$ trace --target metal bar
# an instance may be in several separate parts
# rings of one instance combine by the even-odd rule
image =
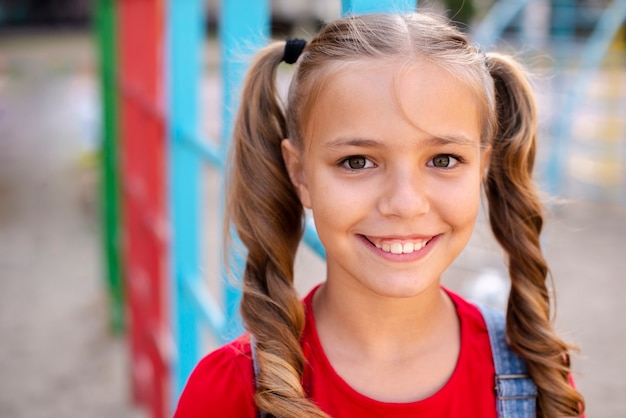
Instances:
[[[221,151],[218,147],[211,143],[206,138],[202,138],[201,136],[192,134],[182,127],[176,126],[172,128],[175,131],[177,136],[183,145],[187,146],[191,151],[198,153],[205,163],[209,164],[219,170],[223,170],[225,162],[221,153]]]
[[[142,199],[124,198],[121,205],[124,224],[124,253],[127,283],[125,287],[127,299],[130,354],[133,366],[132,385],[134,400],[146,407],[153,418],[167,417],[170,412],[170,358],[163,358],[163,352],[156,348],[149,334],[167,335],[169,330],[167,278],[165,269],[167,265],[167,234],[163,233],[166,224],[165,165],[165,120],[156,113],[145,110],[158,109],[163,100],[163,48],[162,1],[125,0],[118,2],[120,45],[120,76],[137,91],[139,100],[132,99],[127,95],[121,97],[120,132],[122,178],[129,188]]]
[[[117,74],[117,85],[122,101],[132,101],[134,106],[136,106],[138,111],[141,111],[145,117],[149,117],[160,121],[164,121],[166,117],[162,104],[153,100],[153,93],[149,91],[146,91],[146,87],[141,80],[136,79],[131,79],[127,76],[123,74]]]
[[[187,281],[199,281],[201,219],[199,198],[202,160],[200,154],[186,145],[190,139],[198,137],[199,91],[201,71],[201,53],[203,38],[203,2],[199,0],[168,0],[167,5],[167,46],[169,118],[169,204],[172,232],[170,275],[172,282],[170,288],[172,308],[171,316],[177,355],[173,363],[172,380],[172,400],[177,400],[188,377],[200,356],[200,346],[196,313],[188,299],[190,294],[185,291],[185,285],[191,285]]]
[[[388,0],[384,1],[378,0],[342,0],[342,15],[357,14],[380,13],[408,13],[416,10],[418,2],[417,0]]]
[[[309,218],[306,220],[304,234],[303,239],[304,243],[308,246],[319,256],[324,259],[326,257],[324,248],[317,234],[313,220]]]
[[[499,0],[492,6],[487,14],[481,21],[474,32],[473,37],[476,42],[482,47],[488,49],[501,37],[504,31],[523,8],[528,4],[528,0]]]
[[[222,46],[221,50],[223,90],[222,123],[222,152],[226,155],[228,143],[232,133],[232,125],[236,114],[244,76],[249,64],[249,60],[255,52],[267,43],[269,36],[269,2],[265,0],[251,2],[247,0],[230,0],[222,2],[219,35]],[[245,9],[245,13],[240,12]]]
[[[597,73],[610,46],[621,26],[626,20],[626,0],[615,0],[612,4],[604,10],[591,35],[585,44],[579,60],[578,75],[575,80],[571,83],[566,95],[563,109],[559,112],[559,116],[554,126],[553,133],[545,175],[549,193],[556,194],[562,190],[563,172],[567,155],[567,147],[571,139],[571,127],[577,109],[584,98],[590,83]]]
[[[193,278],[189,277],[183,281],[183,289],[187,297],[186,302],[190,302],[196,313],[204,325],[208,326],[212,332],[220,341],[225,342],[225,339],[220,337],[225,334],[227,321],[224,312],[219,306],[219,304],[200,277]]]
[[[244,76],[249,64],[247,57],[251,57],[259,48],[265,45],[269,36],[269,0],[262,0],[251,2],[247,0],[230,0],[221,3],[220,34],[220,40],[222,44],[222,69],[223,91],[221,152],[221,160],[225,162],[229,140],[232,134],[232,126],[238,105],[238,101]],[[243,330],[238,314],[238,310],[241,293],[239,287],[232,284],[227,277],[227,268],[223,265],[222,270],[224,289],[225,309],[229,332],[237,333]],[[234,264],[232,271],[241,271],[241,260],[231,260]],[[221,202],[220,213],[223,213],[223,202]],[[245,9],[245,13],[240,12]]]

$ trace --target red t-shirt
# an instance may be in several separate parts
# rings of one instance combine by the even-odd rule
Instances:
[[[303,378],[303,386],[307,394],[321,409],[334,418],[431,417],[497,418],[494,386],[495,373],[487,329],[481,314],[477,308],[453,293],[448,292],[455,305],[461,326],[461,346],[456,368],[449,380],[437,393],[423,400],[407,403],[393,403],[381,402],[367,397],[352,389],[335,371],[327,358],[319,341],[312,309],[312,291],[304,300],[306,315],[306,324],[302,339],[303,352],[307,361]],[[198,365],[190,377],[179,401],[175,418],[205,417],[256,417],[256,411],[253,400],[254,382],[249,336],[245,335],[206,356]]]

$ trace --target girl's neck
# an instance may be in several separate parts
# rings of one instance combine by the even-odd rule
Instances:
[[[314,294],[313,305],[317,331],[324,353],[335,371],[357,392],[374,399],[386,402],[409,402],[423,399],[433,394],[443,386],[454,372],[460,351],[460,326],[454,304],[438,284],[412,299],[389,299],[365,294],[347,297],[345,289],[335,288],[332,283],[327,283]]]
[[[427,349],[432,343],[445,338],[442,334],[458,333],[459,326],[454,304],[446,293],[440,287],[438,283],[413,298],[389,298],[367,292],[355,292],[342,288],[331,281],[326,283],[317,290],[313,300],[313,306],[317,330],[322,342],[329,345],[336,341],[352,352],[360,349],[362,356],[371,357],[381,356],[386,358],[412,356],[423,349]]]

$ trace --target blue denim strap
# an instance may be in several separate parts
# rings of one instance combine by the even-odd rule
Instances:
[[[496,373],[495,386],[497,401],[498,418],[536,418],[536,405],[537,391],[536,386],[528,374],[525,361],[510,350],[506,343],[505,336],[505,319],[502,313],[487,306],[479,305],[480,310],[487,325]]]

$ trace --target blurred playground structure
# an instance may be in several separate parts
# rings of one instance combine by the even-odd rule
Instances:
[[[250,53],[266,43],[271,34],[308,37],[318,24],[339,14],[414,10],[416,3],[406,0],[262,1],[228,0],[221,3],[196,0],[96,0],[91,8],[77,0],[77,19],[93,14],[93,30],[99,65],[100,103],[92,125],[100,132],[83,157],[87,163],[100,156],[104,260],[111,326],[115,332],[125,332],[130,346],[132,371],[130,375],[133,399],[155,418],[168,416],[189,373],[206,348],[224,342],[241,331],[237,312],[238,286],[225,278],[221,258],[220,215],[224,161],[237,101],[237,93]],[[540,104],[542,141],[537,165],[538,179],[544,190],[560,198],[626,204],[626,0],[497,0],[494,4],[477,0],[461,24],[484,50],[518,51],[517,55],[533,73]],[[311,224],[306,225],[304,257],[324,256]],[[19,13],[9,7],[24,3],[0,1],[0,20],[19,22]],[[454,2],[432,2],[419,5],[455,17]],[[478,275],[485,266],[478,263],[465,266]],[[290,75],[286,67],[280,77]]]

